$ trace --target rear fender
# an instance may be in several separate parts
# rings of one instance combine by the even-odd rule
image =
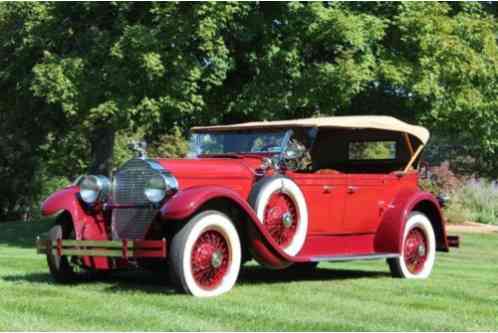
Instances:
[[[61,216],[61,214],[68,214],[74,227],[75,235],[77,240],[108,240],[105,224],[104,216],[100,213],[89,212],[84,209],[78,198],[79,191],[79,187],[75,186],[71,186],[54,193],[45,200],[42,205],[42,216]],[[83,257],[85,265],[92,268],[105,269],[109,268],[108,259],[101,257]]]
[[[415,189],[404,188],[400,191],[384,213],[381,223],[375,235],[374,246],[376,252],[401,253],[402,249],[404,228],[409,214],[413,211],[420,211],[426,215],[430,220],[434,230],[436,238],[436,246],[438,251],[448,251],[448,247],[445,226],[441,211],[439,204],[432,194]]]
[[[277,243],[275,242],[259,220],[253,208],[236,192],[230,189],[218,186],[204,186],[190,188],[176,193],[171,199],[166,202],[160,210],[160,218],[163,220],[185,220],[191,217],[201,208],[213,200],[224,199],[228,201],[242,213],[248,223],[243,223],[239,230],[246,233],[247,239],[254,256],[269,266],[276,268],[285,267],[291,262],[299,261],[299,259],[294,257],[289,256],[279,248]],[[237,223],[244,221],[234,221]]]

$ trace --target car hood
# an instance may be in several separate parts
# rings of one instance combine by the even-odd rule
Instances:
[[[183,159],[158,159],[156,160],[159,164],[178,178],[215,178],[221,180],[228,178],[252,178],[256,169],[261,165],[261,158],[185,158]]]

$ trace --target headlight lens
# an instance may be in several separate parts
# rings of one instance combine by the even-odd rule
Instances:
[[[110,190],[111,185],[109,179],[103,176],[88,175],[90,176],[85,176],[80,185],[80,194],[81,198],[85,203],[92,204],[99,200],[102,200],[106,198]]]
[[[172,175],[166,174],[161,173],[150,177],[146,183],[144,193],[148,200],[154,203],[157,203],[163,200],[167,195],[177,191],[178,189],[178,182],[176,178]]]

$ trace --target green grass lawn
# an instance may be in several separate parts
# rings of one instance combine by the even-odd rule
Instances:
[[[314,274],[303,278],[287,277],[280,272],[266,270],[252,263],[244,267],[236,287],[229,293],[218,298],[200,299],[176,293],[159,277],[151,273],[129,272],[116,274],[104,281],[88,281],[69,286],[55,285],[49,276],[44,256],[36,255],[32,243],[37,233],[48,229],[48,223],[0,223],[0,330],[264,330],[378,330],[382,331],[443,330],[498,330],[498,235],[463,234],[462,248],[438,255],[433,274],[427,281],[391,279],[384,261],[341,263],[322,263]]]

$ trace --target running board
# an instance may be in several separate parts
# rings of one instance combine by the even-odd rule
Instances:
[[[365,260],[372,260],[379,259],[396,258],[400,256],[400,255],[396,253],[384,253],[378,254],[377,252],[377,254],[355,255],[333,256],[318,256],[312,257],[311,256],[310,261],[316,262],[323,261],[344,261]]]

